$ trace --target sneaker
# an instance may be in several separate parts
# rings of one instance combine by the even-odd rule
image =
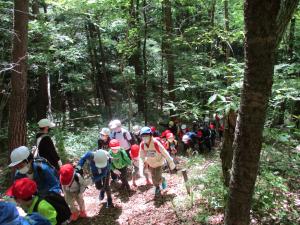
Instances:
[[[159,187],[155,187],[155,196],[160,196],[161,192],[160,193],[160,188]]]
[[[87,216],[86,211],[80,211],[80,212],[79,216],[83,218],[86,218]]]
[[[108,200],[107,198],[106,208],[112,208],[113,206],[112,200],[110,197]]]
[[[105,191],[103,190],[101,190],[99,196],[99,200],[102,201],[103,200],[105,195]]]
[[[162,181],[162,188],[163,190],[167,188],[167,183],[165,178],[163,176]]]
[[[72,220],[70,221],[76,221],[78,219],[79,215],[79,213],[77,212],[73,212],[71,215],[70,219]]]

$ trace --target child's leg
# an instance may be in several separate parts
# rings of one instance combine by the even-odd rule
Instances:
[[[159,187],[162,181],[162,166],[155,168],[148,167],[150,168],[150,170],[152,178],[153,184],[155,187],[155,195],[159,195],[160,193],[160,187]]]
[[[111,207],[113,206],[111,193],[110,182],[110,171],[104,179],[103,177],[103,189],[106,193],[107,197],[107,207]]]
[[[76,212],[78,211],[74,204],[75,201],[72,195],[73,194],[67,191],[64,192],[65,196],[65,199],[70,208],[71,212],[74,213],[72,212]]]
[[[146,183],[147,185],[151,184],[150,178],[148,177],[150,177],[149,172],[149,166],[145,164],[144,167],[143,171],[143,175],[144,175],[146,179]]]
[[[122,182],[122,186],[123,186],[127,189],[129,190],[130,188],[127,178],[127,167],[123,167],[125,168],[119,169],[119,170],[121,173],[120,177]]]
[[[82,194],[79,194],[75,196],[76,202],[78,203],[80,211],[85,211],[85,206],[84,199]]]
[[[133,164],[132,176],[132,180],[133,186],[137,186],[136,183],[136,181],[138,177],[139,171],[139,167],[134,165]]]

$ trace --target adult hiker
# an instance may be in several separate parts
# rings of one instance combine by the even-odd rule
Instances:
[[[36,157],[42,157],[48,160],[50,164],[54,166],[55,167],[57,171],[59,171],[59,167],[63,164],[62,163],[59,156],[57,152],[54,144],[50,136],[49,137],[49,132],[51,128],[55,127],[55,124],[48,119],[41,119],[38,123],[38,124],[40,131],[37,133],[36,138],[36,148],[33,153],[35,158]]]
[[[125,189],[126,191],[130,191],[130,187],[128,181],[127,168],[130,164],[131,166],[131,161],[124,149],[120,147],[120,142],[116,139],[112,139],[109,144],[110,149],[109,153],[112,158],[111,171],[115,176],[120,177],[122,184],[122,185],[121,189]]]
[[[184,151],[189,155],[195,150],[195,146],[198,141],[199,138],[195,132],[191,132],[191,131],[183,135],[182,140],[182,141],[184,145]]]
[[[99,196],[99,200],[101,201],[105,198],[105,192],[107,196],[106,208],[113,207],[111,192],[110,184],[110,180],[111,159],[108,152],[104,150],[98,150],[94,152],[93,151],[89,151],[83,155],[79,162],[76,168],[77,171],[80,171],[86,162],[88,161],[92,175],[92,181],[94,182],[97,189],[100,190]]]
[[[164,165],[165,159],[168,163],[170,170],[174,170],[176,168],[175,164],[167,151],[160,142],[156,140],[152,136],[152,130],[148,127],[143,127],[141,130],[142,141],[140,145],[140,151],[139,155],[140,159],[140,164],[139,168],[141,176],[143,174],[144,164],[146,162],[149,168],[151,175],[153,184],[155,188],[155,196],[159,196],[161,194],[161,190],[160,186],[161,184],[162,189],[166,189],[167,185],[166,179],[162,175],[162,169]]]
[[[54,206],[45,200],[40,200],[42,201],[38,202],[39,198],[37,192],[37,186],[36,182],[28,178],[22,178],[20,179],[15,181],[13,185],[7,190],[6,195],[7,195],[14,198],[15,200],[26,213],[29,213],[36,212],[45,217],[51,224],[52,225],[58,225],[57,220],[56,218],[58,213],[54,207]]]
[[[133,140],[129,131],[122,127],[122,124],[120,120],[113,120],[109,123],[109,127],[112,131],[111,135],[111,139],[117,139],[120,143],[121,148],[125,149],[126,152],[129,157],[130,157],[130,148]]]
[[[0,224],[3,225],[51,225],[50,221],[38,213],[34,213],[28,214],[25,216],[20,216],[15,204],[11,202],[1,202],[0,200]]]
[[[98,149],[109,150],[109,145],[110,139],[109,134],[110,136],[110,129],[108,128],[102,128],[98,141]]]
[[[81,175],[77,172],[75,170],[72,164],[66,164],[60,167],[60,180],[64,194],[65,199],[69,206],[71,210],[72,215],[71,216],[71,221],[76,221],[79,217],[83,217],[81,218],[87,217],[83,195],[83,193],[86,187],[84,180]],[[77,208],[74,203],[76,202],[79,207],[79,211]]]
[[[50,192],[61,193],[61,190],[57,172],[54,167],[51,166],[48,161],[43,158],[38,158],[34,159],[32,154],[26,146],[20,146],[12,151],[10,156],[11,162],[8,166],[16,169],[16,171],[14,179],[16,180],[22,178],[27,177],[33,180],[37,183],[37,187],[39,195],[44,195]]]

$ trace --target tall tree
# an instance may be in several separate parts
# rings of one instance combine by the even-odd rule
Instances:
[[[234,153],[229,194],[225,217],[225,225],[248,225],[250,221],[250,215],[251,201],[258,170],[262,141],[262,133],[266,115],[266,111],[271,91],[274,68],[275,51],[277,46],[298,3],[298,0],[283,0],[279,1],[261,0],[245,0],[244,8],[245,28],[245,62],[246,64],[240,105],[235,133],[234,148]]]
[[[162,7],[164,23],[164,27],[165,35],[163,36],[162,45],[162,51],[164,56],[165,56],[167,67],[168,86],[169,96],[169,100],[171,101],[175,101],[174,83],[175,83],[174,70],[175,70],[174,61],[174,55],[172,46],[173,34],[172,35],[173,30],[172,11],[171,1],[169,0],[163,0],[162,3]]]
[[[294,47],[295,35],[296,19],[295,17],[291,19],[290,26],[288,41],[288,58],[290,62],[293,62],[294,54]]]
[[[224,0],[224,26],[226,35],[228,35],[229,29],[229,13],[228,4],[228,0]],[[225,44],[225,59],[227,62],[230,56],[230,48],[228,40]]]
[[[140,24],[139,5],[139,0],[132,0],[130,1],[129,18],[129,28],[134,32],[129,32],[133,35],[130,35],[129,40],[132,51],[132,52],[129,58],[129,64],[133,66],[135,71],[136,81],[136,97],[138,108],[138,112],[144,112],[144,107],[145,101],[144,103],[145,90],[143,76],[144,71],[143,70],[143,64],[141,50],[141,37],[139,29]]]
[[[14,30],[12,52],[12,59],[14,67],[12,70],[11,81],[11,95],[9,101],[9,128],[8,132],[9,138],[9,150],[10,150],[21,145],[26,145],[26,124],[27,102],[27,52],[28,30],[29,0],[14,0],[14,7],[13,30]]]

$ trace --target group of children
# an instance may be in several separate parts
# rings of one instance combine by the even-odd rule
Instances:
[[[80,159],[76,166],[69,164],[62,165],[51,138],[47,133],[55,125],[46,118],[38,122],[41,131],[37,134],[36,146],[31,151],[25,146],[21,146],[13,150],[10,157],[11,161],[9,166],[15,170],[14,184],[7,190],[6,195],[11,197],[29,215],[22,217],[15,211],[15,206],[8,202],[1,202],[0,207],[10,209],[11,217],[0,213],[0,220],[7,221],[11,219],[19,222],[10,224],[16,225],[27,224],[30,219],[32,224],[59,225],[71,221],[76,221],[79,217],[83,218],[87,217],[83,195],[86,185],[83,176],[83,166],[88,163],[92,180],[99,193],[99,201],[106,199],[106,207],[113,207],[111,184],[121,181],[121,189],[128,193],[136,186],[138,177],[145,177],[146,185],[153,185],[155,196],[159,196],[162,190],[166,189],[167,185],[166,179],[162,176],[163,168],[167,166],[171,170],[175,169],[176,156],[178,151],[178,140],[182,141],[185,149],[194,147],[195,143],[204,143],[209,149],[213,143],[212,134],[215,128],[213,123],[204,127],[198,127],[194,124],[191,130],[184,124],[179,125],[171,121],[167,124],[166,130],[161,133],[154,127],[141,127],[137,125],[133,126],[133,133],[123,128],[120,120],[112,120],[109,124],[109,128],[101,128],[97,149],[86,152]],[[132,173],[132,187],[130,187],[128,179],[130,169]],[[218,129],[220,138],[222,131]],[[34,223],[31,221],[39,221]]]
[[[154,186],[154,192],[156,197],[161,194],[161,190],[166,189],[167,185],[166,179],[162,176],[163,168],[167,164],[170,170],[174,170],[176,166],[170,154],[174,153],[174,145],[163,143],[156,135],[154,127],[139,127],[133,135],[123,127],[119,120],[114,120],[109,123],[109,128],[104,128],[101,130],[97,149],[86,152],[80,159],[76,166],[69,164],[62,165],[56,151],[53,143],[45,150],[50,151],[49,155],[44,153],[45,149],[41,148],[43,142],[52,142],[51,138],[48,134],[49,129],[54,126],[49,120],[45,119],[39,124],[42,134],[38,136],[36,145],[31,152],[26,146],[21,146],[16,148],[12,151],[10,156],[11,162],[8,166],[15,170],[14,182],[11,187],[7,190],[6,195],[13,199],[28,215],[26,218],[16,214],[13,206],[8,202],[1,202],[8,208],[12,208],[11,213],[15,214],[18,218],[19,224],[27,224],[29,218],[32,222],[39,214],[36,224],[46,225],[58,225],[77,220],[80,217],[87,217],[83,195],[86,185],[83,176],[83,168],[86,162],[89,166],[92,180],[99,192],[99,200],[102,201],[106,196],[106,207],[113,207],[111,183],[121,181],[122,184],[121,189],[131,193],[131,188],[128,181],[128,175],[129,167],[132,171],[132,184],[133,188],[137,186],[137,180],[140,176],[144,176],[146,184]],[[168,141],[174,139],[174,135],[168,135]],[[52,162],[47,158],[50,154],[52,158]],[[167,149],[171,149],[170,153]],[[45,157],[40,156],[44,154]]]

